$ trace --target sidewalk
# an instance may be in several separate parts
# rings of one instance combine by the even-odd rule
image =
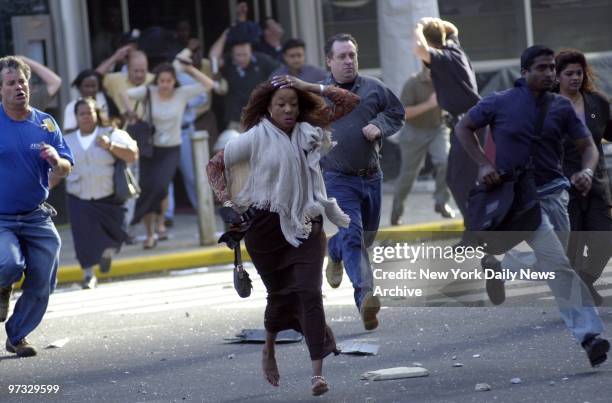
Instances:
[[[157,248],[145,251],[142,246],[145,232],[143,224],[139,224],[136,231],[139,241],[134,245],[125,245],[120,253],[114,257],[111,273],[97,274],[100,279],[119,277],[178,269],[213,266],[233,262],[233,252],[224,245],[199,246],[197,219],[196,215],[175,215],[174,226],[169,229],[169,240],[158,243]],[[393,196],[394,182],[385,183],[383,187],[383,197],[381,221],[381,232],[430,231],[450,230],[458,231],[462,229],[462,221],[445,219],[433,211],[433,181],[415,182],[414,189],[405,202],[405,213],[403,219],[403,225],[389,228],[391,207]],[[77,282],[82,279],[82,272],[76,259],[70,226],[66,225],[58,228],[62,242],[60,254],[60,268],[58,274],[58,283]],[[337,232],[337,228],[326,219],[324,226],[326,234],[330,236]],[[221,220],[217,217],[217,231],[221,231],[223,227]],[[244,256],[248,258],[245,251]]]

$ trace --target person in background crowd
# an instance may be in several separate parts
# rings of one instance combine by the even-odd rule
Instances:
[[[157,242],[156,233],[158,238],[162,240],[167,238],[166,229],[162,212],[162,202],[167,196],[168,186],[173,178],[179,165],[181,137],[181,123],[187,103],[193,98],[218,85],[191,64],[184,63],[184,71],[192,76],[198,83],[182,86],[178,83],[174,67],[169,62],[158,66],[155,71],[155,85],[150,87],[150,98],[152,113],[152,122],[155,127],[154,140],[154,152],[151,158],[140,158],[140,176],[139,181],[142,193],[137,200],[134,215],[132,222],[137,224],[143,217],[147,233],[143,248],[148,249],[155,247]],[[135,111],[130,110],[128,97],[132,100],[144,101],[147,96],[147,89],[144,84],[127,90],[123,95],[122,103],[132,119],[136,117]]]
[[[210,136],[216,139],[216,120],[213,113],[209,113],[212,100],[212,93],[222,95],[227,92],[227,82],[222,79],[217,81],[212,91],[207,91],[189,101],[183,115],[181,127],[181,146],[180,169],[186,193],[193,208],[197,209],[197,199],[194,168],[193,164],[191,135],[196,129],[196,121],[201,118],[205,121],[199,129],[206,130]],[[189,46],[181,51],[174,60],[173,65],[177,73],[177,78],[180,85],[187,85],[196,83],[193,77],[183,71],[180,60],[184,60],[192,64],[208,77],[212,76],[210,61],[201,57],[201,46],[197,39],[192,38],[189,42]],[[174,186],[171,182],[168,191],[168,207],[165,213],[165,223],[168,228],[174,224],[175,201],[174,196]]]
[[[284,34],[284,30],[281,24],[271,17],[266,17],[262,22],[262,39],[255,45],[256,50],[269,56],[279,62],[283,62],[283,50],[282,39]]]
[[[592,366],[598,366],[606,360],[610,345],[608,341],[599,336],[605,329],[588,289],[571,266],[566,255],[562,234],[569,231],[569,220],[567,216],[567,190],[570,182],[563,174],[561,167],[563,137],[567,135],[575,144],[581,156],[581,170],[572,175],[571,182],[582,194],[588,194],[599,155],[588,130],[576,115],[569,101],[560,95],[548,93],[554,86],[555,68],[554,51],[539,44],[526,49],[521,56],[521,77],[516,83],[514,88],[487,96],[476,104],[458,123],[455,131],[466,151],[479,166],[478,181],[489,187],[499,185],[502,180],[499,171],[512,172],[529,165],[532,158],[534,165],[533,171],[541,213],[541,223],[526,242],[532,249],[531,253],[535,258],[530,267],[539,272],[548,272],[555,275],[548,282],[566,326],[585,350]],[[494,164],[486,157],[475,134],[476,129],[491,125],[496,147],[496,155]],[[486,279],[488,296],[494,304],[501,304],[505,298],[504,284],[500,277]],[[498,272],[502,269],[518,272],[526,266],[512,256],[512,249],[506,253],[502,262],[493,262],[486,268]],[[548,105],[536,151],[532,151],[531,144],[540,110]],[[555,230],[563,232],[555,234]]]
[[[55,210],[45,202],[49,194],[48,178],[50,173],[62,177],[69,175],[73,161],[71,151],[65,142],[57,124],[51,116],[29,106],[29,81],[31,74],[30,67],[17,56],[0,57],[0,134],[0,251],[0,323],[8,318],[9,303],[13,285],[24,276],[21,295],[17,300],[11,316],[5,326],[7,336],[6,350],[20,357],[34,356],[38,351],[25,339],[40,323],[46,311],[50,294],[54,289],[59,261],[60,237],[50,217],[55,214]]]
[[[336,85],[357,94],[362,101],[352,113],[332,123],[332,132],[337,145],[320,160],[328,194],[336,199],[341,209],[350,216],[351,222],[349,228],[339,228],[339,232],[330,238],[328,245],[329,258],[325,273],[328,282],[334,289],[341,284],[344,266],[354,288],[354,299],[366,330],[375,329],[378,325],[377,313],[380,309],[380,301],[373,293],[373,274],[367,250],[373,243],[380,224],[382,176],[379,151],[383,138],[392,135],[401,129],[404,119],[404,109],[398,98],[379,80],[358,74],[358,49],[356,39],[349,34],[338,34],[331,37],[325,45],[326,60],[331,72],[324,85]]]
[[[400,134],[401,160],[400,176],[397,181],[393,201],[391,216],[391,225],[398,225],[403,213],[403,203],[412,186],[428,152],[429,152],[434,167],[436,184],[434,196],[435,201],[434,210],[446,218],[453,218],[455,214],[448,204],[450,197],[446,183],[446,175],[449,146],[449,131],[442,119],[442,111],[438,105],[432,82],[429,68],[423,66],[421,71],[409,78],[404,87],[400,98],[405,108],[405,116],[406,122]]]
[[[114,55],[96,68],[96,71],[104,76],[103,81],[103,86],[118,107],[121,114],[125,115],[127,111],[133,111],[135,103],[134,100],[129,99],[127,104],[122,103],[124,100],[122,94],[129,89],[148,84],[153,80],[154,76],[148,72],[148,63],[146,54],[141,51],[132,49],[131,45],[126,45],[116,51]],[[128,56],[128,68],[127,75],[121,72],[107,73],[111,66],[116,62]],[[140,103],[136,112],[140,118],[144,113],[144,105]]]
[[[475,75],[468,57],[459,42],[459,32],[456,26],[450,22],[435,18],[425,17],[418,22],[414,31],[415,43],[414,54],[429,67],[438,105],[450,114],[449,125],[451,129],[450,138],[450,148],[447,167],[447,184],[460,211],[467,229],[467,202],[470,189],[474,186],[477,175],[477,166],[469,157],[454,134],[454,126],[466,112],[480,100]]]
[[[239,211],[252,207],[255,211],[245,238],[246,247],[268,293],[265,315],[266,340],[263,350],[262,364],[264,375],[273,386],[278,386],[280,377],[275,356],[275,339],[279,330],[294,329],[304,334],[312,363],[311,391],[314,396],[328,392],[329,387],[322,373],[323,359],[332,352],[337,353],[334,336],[331,330],[326,324],[321,291],[322,281],[322,267],[325,254],[325,236],[322,223],[323,213],[335,224],[341,227],[348,226],[349,217],[342,212],[335,200],[327,198],[319,164],[320,153],[331,145],[328,131],[324,131],[332,121],[350,112],[359,102],[359,96],[331,85],[309,84],[290,76],[281,76],[260,84],[255,88],[245,109],[242,123],[247,131],[228,143],[224,151],[215,155],[207,168],[210,183],[219,201]],[[236,165],[245,161],[250,163],[250,173],[245,185],[237,195],[229,195]],[[321,98],[314,94],[325,96],[333,105],[328,107]],[[230,173],[227,182],[224,172]]]
[[[282,53],[284,64],[275,70],[270,76],[289,75],[294,76],[304,81],[311,83],[316,83],[324,80],[327,74],[326,71],[316,66],[305,63],[305,43],[300,39],[290,39],[285,42],[282,48]]]
[[[232,45],[230,54],[223,56],[227,37],[227,29],[217,40],[210,49],[210,59],[218,60],[221,73],[228,83],[228,91],[225,97],[225,121],[228,129],[240,130],[240,120],[243,107],[248,103],[249,96],[257,84],[266,80],[275,69],[279,66],[278,62],[266,55],[258,52],[253,52],[251,43],[245,40]]]
[[[43,82],[41,84],[38,80],[30,85],[31,92],[30,97],[30,104],[31,106],[40,110],[45,110],[60,88],[63,80],[57,74],[47,67],[30,58],[22,55],[18,55],[30,68],[31,72]]]
[[[557,79],[559,83],[559,93],[570,100],[579,119],[586,124],[599,152],[599,159],[593,175],[591,190],[585,195],[574,186],[570,190],[570,196],[568,208],[571,230],[567,252],[570,262],[592,293],[596,305],[603,304],[603,298],[594,287],[594,282],[600,277],[612,254],[612,199],[609,180],[602,145],[602,138],[612,142],[610,132],[606,138],[605,129],[610,119],[610,105],[605,95],[598,92],[593,83],[593,74],[584,54],[578,50],[568,49],[559,52],[555,58]],[[580,152],[571,141],[564,141],[563,171],[567,178],[581,171],[582,164]]]
[[[91,98],[95,100],[97,107],[100,112],[100,116],[105,120],[115,120],[120,118],[119,110],[113,100],[105,92],[102,87],[102,76],[96,71],[91,69],[87,69],[80,72],[74,80],[71,85],[77,88],[81,98]],[[75,105],[77,101],[76,99],[69,102],[66,106],[64,112],[63,129],[66,133],[77,129],[77,123],[75,113]]]
[[[120,159],[132,164],[138,157],[138,148],[135,141],[124,131],[116,129],[103,119],[93,98],[81,98],[73,105],[73,112],[76,116],[77,130],[65,137],[66,142],[73,152],[75,164],[74,168],[66,180],[66,188],[72,235],[77,259],[84,273],[82,287],[86,289],[94,288],[98,281],[93,271],[95,265],[99,265],[101,273],[110,272],[112,256],[119,251],[127,236],[124,220],[125,209],[122,204],[114,199],[114,186],[113,179],[115,160]]]

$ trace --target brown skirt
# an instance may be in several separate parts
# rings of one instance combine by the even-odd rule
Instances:
[[[245,237],[246,248],[268,292],[264,323],[267,331],[272,332],[293,329],[304,335],[312,361],[322,359],[331,353],[337,353],[334,335],[326,324],[322,298],[322,267],[326,249],[326,239],[321,219],[314,219],[310,236],[297,248],[289,244],[282,233],[278,214],[263,210],[258,210]]]

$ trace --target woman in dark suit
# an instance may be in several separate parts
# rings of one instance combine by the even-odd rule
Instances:
[[[582,51],[567,49],[559,52],[556,57],[557,80],[559,81],[559,93],[570,100],[578,117],[586,124],[600,153],[599,161],[592,178],[593,182],[591,190],[588,194],[582,194],[573,187],[570,192],[569,212],[572,232],[567,253],[572,265],[590,289],[596,304],[601,305],[603,300],[592,284],[600,277],[612,254],[612,199],[609,180],[602,148],[602,139],[612,141],[611,133],[605,131],[610,121],[610,105],[607,97],[596,90],[593,84],[593,74]],[[581,169],[581,159],[578,151],[571,141],[564,143],[564,173],[568,177]],[[588,253],[584,256],[586,245]]]

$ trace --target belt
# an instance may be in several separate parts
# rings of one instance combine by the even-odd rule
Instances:
[[[360,169],[347,174],[349,175],[363,177],[368,177],[373,176],[379,173],[380,170],[378,166],[374,167],[370,167],[365,169]]]

